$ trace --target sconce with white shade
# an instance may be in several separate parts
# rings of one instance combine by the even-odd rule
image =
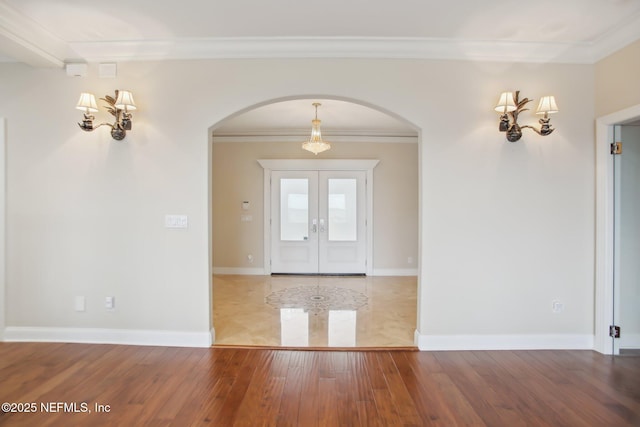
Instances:
[[[310,138],[306,141],[302,143],[302,148],[315,154],[316,155],[319,153],[330,149],[331,147],[330,143],[323,141],[321,134],[320,125],[321,121],[317,117],[317,108],[322,105],[316,102],[312,104],[315,108],[315,119],[312,120],[312,128]]]
[[[500,132],[505,132],[507,140],[511,142],[517,142],[522,136],[522,129],[528,128],[532,129],[538,134],[545,137],[554,131],[550,124],[550,119],[549,115],[559,111],[554,96],[543,96],[540,100],[535,114],[541,115],[542,113],[543,117],[539,119],[540,129],[527,125],[520,126],[517,121],[520,113],[529,109],[525,105],[534,100],[526,98],[519,100],[519,91],[514,92],[506,92],[502,93],[494,110],[501,114],[500,118],[499,129]]]
[[[131,92],[123,90],[115,90],[115,98],[107,95],[103,98],[99,98],[108,104],[106,110],[115,117],[115,123],[104,123],[94,126],[95,117],[91,114],[99,111],[94,94],[88,93],[81,93],[79,100],[75,108],[84,112],[82,123],[78,123],[79,127],[85,131],[90,132],[104,125],[111,127],[111,135],[113,139],[120,141],[125,138],[127,130],[131,130],[132,126],[132,116],[130,112],[137,109]]]

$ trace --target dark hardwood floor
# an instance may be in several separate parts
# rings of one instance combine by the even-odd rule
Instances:
[[[0,425],[5,426],[262,426],[510,426],[640,426],[640,356],[611,357],[588,351],[479,351],[455,352],[377,351],[307,351],[221,348],[204,349],[46,343],[0,343],[0,402],[11,403],[0,414]]]

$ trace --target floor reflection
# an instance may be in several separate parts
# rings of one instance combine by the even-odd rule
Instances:
[[[353,347],[412,346],[416,322],[416,293],[417,283],[415,277],[367,277],[247,276],[215,275],[213,282],[213,307],[216,344],[239,345],[256,345],[294,347]]]
[[[328,345],[331,347],[356,347],[356,326],[357,318],[355,310],[330,310],[329,313],[328,336]]]
[[[282,308],[280,311],[280,345],[284,347],[309,347],[309,312],[301,308]],[[327,341],[329,347],[356,347],[356,326],[357,318],[355,310],[328,310],[328,322]]]
[[[303,308],[284,308],[280,310],[281,336],[281,345],[287,347],[305,347],[309,346],[309,314]]]

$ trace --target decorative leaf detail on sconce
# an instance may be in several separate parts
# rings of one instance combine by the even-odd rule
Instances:
[[[514,100],[516,103],[516,110],[510,113],[512,115],[514,123],[515,122],[517,122],[517,118],[518,116],[521,112],[529,110],[528,108],[524,108],[528,103],[532,101],[531,99],[525,98],[519,101],[518,99],[519,95],[519,91],[516,91],[514,96]]]
[[[115,108],[115,104],[118,92],[116,89],[116,98],[110,97],[112,96],[107,95],[103,98],[99,98],[102,100],[106,102],[109,106],[105,107],[108,112],[115,117],[117,117],[117,109]]]

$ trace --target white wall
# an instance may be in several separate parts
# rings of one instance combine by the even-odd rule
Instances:
[[[233,60],[119,64],[118,80],[99,79],[93,66],[88,79],[68,79],[62,70],[34,70],[22,65],[0,64],[0,115],[7,118],[8,147],[7,236],[7,327],[21,326],[205,332],[209,329],[208,174],[208,129],[228,116],[251,105],[286,96],[341,96],[374,105],[399,115],[420,128],[421,268],[419,334],[428,341],[435,336],[559,334],[574,336],[593,335],[594,171],[593,127],[594,103],[588,95],[595,85],[592,65],[473,63],[459,61],[396,60]],[[544,139],[528,131],[520,142],[510,145],[497,130],[497,114],[492,110],[500,91],[520,89],[523,95],[534,98],[553,92],[562,111],[551,120],[559,130]],[[81,115],[73,107],[81,90],[92,90],[101,95],[119,87],[133,91],[139,106],[132,131],[124,143],[112,142],[104,129],[85,135],[75,125]],[[189,214],[189,229],[179,231],[162,228],[165,213]],[[73,312],[73,295],[89,296],[87,313]],[[104,295],[115,295],[118,309],[110,314],[100,307]],[[551,301],[557,298],[565,303],[564,313],[552,314]],[[524,113],[521,122],[535,123],[535,116]]]
[[[620,158],[621,173],[620,204],[620,282],[620,324],[622,331],[620,341],[620,348],[640,348],[640,285],[640,225],[640,163],[640,126],[621,126],[621,139],[623,143],[623,153]]]

